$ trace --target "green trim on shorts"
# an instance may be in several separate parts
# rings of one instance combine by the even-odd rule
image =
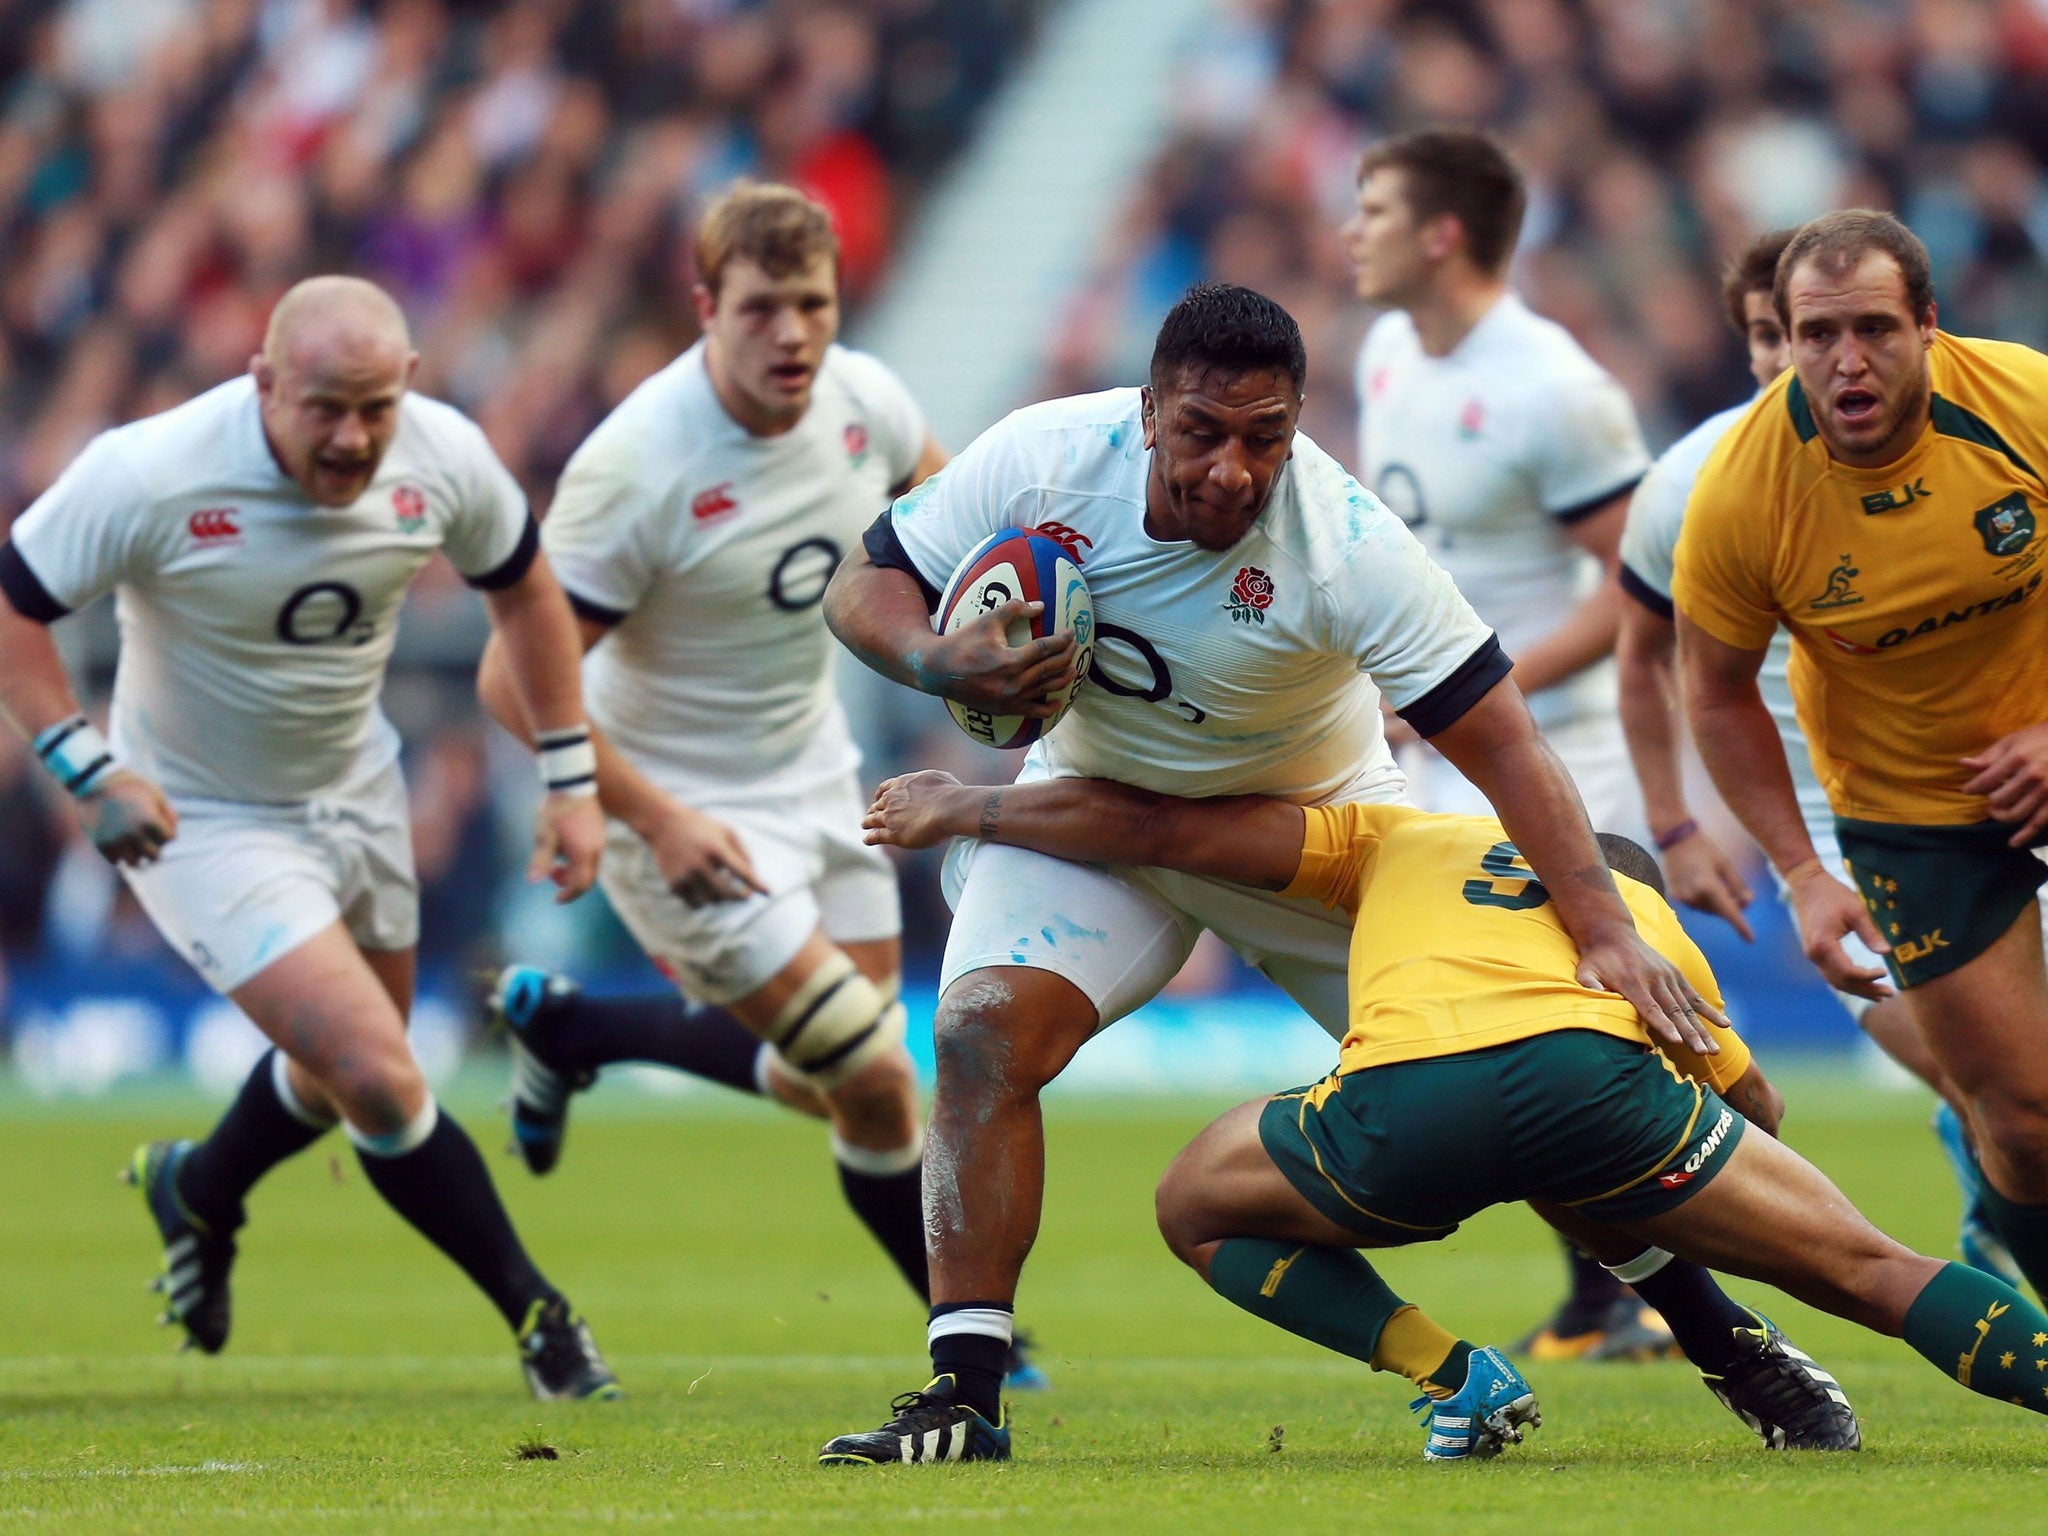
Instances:
[[[1386,1244],[1437,1240],[1489,1205],[1534,1199],[1570,1205],[1599,1220],[1625,1220],[1670,1210],[1699,1192],[1726,1164],[1747,1123],[1709,1089],[1681,1078],[1648,1046],[1593,1031],[1569,1028],[1486,1049],[1341,1073],[1270,1099],[1258,1118],[1261,1144],[1301,1196],[1336,1225]]]
[[[1979,956],[2008,931],[2048,878],[2048,867],[2030,851],[2007,846],[2015,828],[1995,820],[1957,826],[1921,826],[1835,818],[1838,845],[1868,912],[1894,948],[1883,957],[1894,982],[1904,990],[1957,970]]]

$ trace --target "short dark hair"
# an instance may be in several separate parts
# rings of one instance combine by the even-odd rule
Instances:
[[[1192,368],[1200,372],[1219,370],[1231,373],[1271,372],[1287,375],[1298,395],[1305,384],[1307,366],[1305,345],[1298,324],[1283,307],[1263,294],[1236,284],[1209,282],[1194,286],[1171,308],[1160,327],[1150,365],[1150,377],[1155,388],[1170,380],[1178,369]]]
[[[1793,227],[1769,232],[1755,239],[1724,267],[1721,280],[1724,307],[1733,328],[1740,335],[1747,335],[1746,299],[1753,293],[1774,293],[1776,274],[1781,256],[1797,232]]]
[[[1629,838],[1611,832],[1598,832],[1595,839],[1610,870],[1651,888],[1661,897],[1668,896],[1662,870],[1655,857],[1647,850]]]
[[[751,261],[773,280],[786,280],[802,272],[822,255],[838,261],[839,243],[826,208],[794,187],[742,178],[731,185],[708,206],[699,223],[695,243],[697,278],[716,299],[727,265],[737,258]]]
[[[1866,255],[1876,251],[1892,257],[1901,274],[1909,307],[1916,321],[1924,321],[1932,314],[1935,302],[1929,254],[1921,240],[1893,214],[1879,209],[1848,209],[1824,215],[1799,228],[1782,253],[1774,276],[1774,305],[1783,324],[1790,326],[1788,293],[1791,274],[1803,263],[1814,262],[1830,277],[1846,276]]]
[[[1359,183],[1378,170],[1390,168],[1402,171],[1407,199],[1418,221],[1449,214],[1458,218],[1465,234],[1469,258],[1482,270],[1495,274],[1504,269],[1518,239],[1527,200],[1524,178],[1499,142],[1487,133],[1465,128],[1432,128],[1409,132],[1386,140],[1363,152],[1356,175]]]

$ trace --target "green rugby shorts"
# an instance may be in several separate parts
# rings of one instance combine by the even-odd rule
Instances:
[[[2007,846],[2015,828],[1995,820],[1956,826],[1922,826],[1835,819],[1839,849],[1870,915],[1893,947],[1884,959],[1895,983],[1904,990],[1956,970],[1988,949],[2035,900],[2048,874],[2048,866],[2031,851]]]

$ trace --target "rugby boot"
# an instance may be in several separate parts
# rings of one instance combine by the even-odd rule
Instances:
[[[176,1188],[176,1171],[196,1145],[192,1140],[154,1140],[139,1147],[121,1177],[139,1189],[164,1245],[163,1271],[150,1286],[165,1297],[166,1310],[159,1318],[160,1325],[182,1324],[187,1336],[183,1347],[217,1354],[228,1340],[231,1318],[229,1277],[236,1252],[231,1230],[220,1231],[191,1213]]]
[[[513,1148],[534,1175],[545,1175],[555,1167],[562,1152],[570,1097],[595,1082],[594,1071],[563,1072],[550,1063],[550,1046],[564,1006],[578,995],[581,989],[567,977],[549,974],[529,965],[509,965],[499,972],[485,1002],[491,1026],[506,1035],[513,1063],[510,1103]]]
[[[1506,1445],[1521,1442],[1526,1428],[1540,1427],[1541,1419],[1536,1397],[1526,1381],[1498,1349],[1487,1347],[1472,1351],[1465,1381],[1458,1393],[1442,1400],[1424,1396],[1410,1404],[1411,1411],[1428,1414],[1428,1431],[1423,1452],[1425,1460],[1440,1461],[1497,1456]]]
[[[1010,1391],[1044,1391],[1050,1389],[1051,1384],[1048,1376],[1032,1357],[1033,1341],[1029,1334],[1019,1331],[1014,1334],[1004,1362],[1004,1387]]]
[[[2025,1282],[2007,1246],[1991,1225],[1981,1204],[1982,1179],[1980,1165],[1963,1123],[1953,1108],[1945,1101],[1936,1109],[1931,1125],[1955,1178],[1963,1204],[1958,1231],[1958,1249],[1965,1264],[2021,1290]]]
[[[522,1368],[534,1396],[544,1401],[617,1399],[624,1393],[598,1349],[584,1320],[570,1313],[565,1300],[535,1301],[517,1338]]]
[[[953,1399],[954,1377],[947,1373],[934,1378],[923,1390],[901,1394],[891,1403],[892,1419],[874,1431],[838,1436],[822,1447],[820,1466],[996,1460],[1009,1460],[1011,1452],[1007,1415],[993,1425],[979,1413]]]
[[[1663,1317],[1635,1295],[1618,1296],[1592,1317],[1579,1312],[1568,1299],[1554,1315],[1514,1345],[1511,1352],[1535,1362],[1548,1363],[1562,1360],[1611,1361],[1638,1361],[1682,1357],[1682,1352]]]
[[[1702,1371],[1702,1380],[1719,1401],[1757,1433],[1768,1448],[1836,1451],[1860,1449],[1860,1427],[1850,1403],[1834,1378],[1788,1340],[1768,1318],[1751,1310],[1756,1327],[1734,1329],[1736,1361],[1722,1376]]]

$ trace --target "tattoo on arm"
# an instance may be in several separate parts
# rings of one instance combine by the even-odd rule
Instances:
[[[999,828],[1002,791],[998,789],[991,791],[981,810],[976,833],[977,839],[985,842],[995,840]]]

